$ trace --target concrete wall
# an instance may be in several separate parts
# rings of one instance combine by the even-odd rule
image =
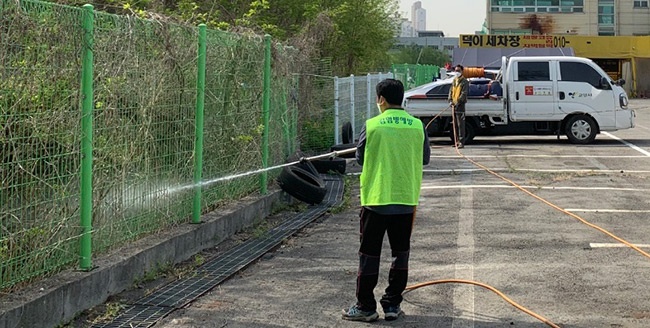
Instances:
[[[0,328],[20,328],[53,327],[71,320],[80,312],[105,302],[108,297],[131,287],[135,280],[143,276],[145,272],[154,270],[158,264],[182,262],[200,251],[214,246],[256,221],[269,215],[273,206],[287,200],[286,195],[277,189],[265,196],[254,198],[246,198],[231,206],[219,209],[203,216],[201,224],[186,224],[169,231],[154,235],[135,242],[106,256],[94,260],[95,269],[89,272],[81,272],[69,270],[30,285],[22,290],[2,297],[0,301]]]
[[[622,0],[616,1],[616,5],[618,25],[618,35],[650,35],[650,8],[633,8],[633,0]]]

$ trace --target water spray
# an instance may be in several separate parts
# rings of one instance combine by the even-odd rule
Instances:
[[[169,188],[157,192],[157,194],[164,194],[166,195],[198,187],[202,187],[221,182],[228,181],[248,176],[262,173],[298,164],[302,162],[323,159],[332,159],[339,156],[355,152],[357,147],[347,149],[308,157],[303,157],[296,161],[251,171],[217,178],[201,182],[197,184],[193,184]]]

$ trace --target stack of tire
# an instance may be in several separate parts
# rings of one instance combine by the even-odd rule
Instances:
[[[330,151],[340,151],[357,147],[357,143],[355,141],[353,134],[352,124],[350,122],[346,122],[342,127],[342,144],[334,145],[330,148]],[[355,153],[347,153],[349,154],[344,154],[339,157],[343,158],[355,158]]]
[[[278,178],[278,183],[283,191],[301,201],[311,204],[320,204],[323,200],[327,191],[323,180],[319,174],[326,173],[336,172],[344,175],[346,168],[346,160],[339,158],[332,158],[330,159],[325,159],[309,161],[302,161],[294,165],[285,167]],[[286,161],[291,162],[297,161],[306,156],[301,152],[297,152]]]
[[[283,191],[297,199],[312,205],[322,203],[327,191],[323,180],[320,175],[335,172],[333,173],[345,174],[347,163],[345,158],[354,158],[354,153],[341,155],[342,158],[337,157],[307,161],[301,161],[297,164],[285,167],[278,178],[278,183]],[[342,134],[344,143],[332,146],[330,151],[336,151],[348,149],[356,147],[354,142],[351,123],[344,124]],[[287,162],[295,162],[307,156],[299,151],[287,159]]]

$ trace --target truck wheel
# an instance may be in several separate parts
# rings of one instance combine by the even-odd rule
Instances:
[[[576,115],[569,118],[565,126],[565,133],[571,143],[576,144],[587,144],[592,142],[595,138],[597,132],[597,128],[595,122],[591,117],[584,115]]]
[[[474,138],[476,134],[476,129],[472,123],[466,122],[465,131],[466,136],[465,137],[463,141],[464,145],[465,144],[471,143],[471,142]],[[453,143],[455,139],[454,138],[453,130],[451,130],[450,133],[450,138],[452,142]]]
[[[464,144],[468,144],[471,143],[474,138],[476,134],[476,129],[472,123],[466,123],[466,127],[465,128],[466,132],[466,136],[464,142]]]

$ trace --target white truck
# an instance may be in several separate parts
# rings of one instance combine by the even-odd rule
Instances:
[[[494,79],[478,78],[470,78],[470,91],[466,109],[466,142],[470,142],[475,136],[496,135],[558,135],[565,134],[572,143],[585,144],[592,142],[597,134],[603,131],[612,131],[634,127],[635,111],[628,108],[628,97],[623,88],[624,80],[612,81],[606,73],[590,59],[575,57],[547,56],[545,57],[503,57],[501,68]],[[447,95],[453,79],[448,77],[405,92],[404,108],[410,113],[428,124],[428,133],[432,136],[449,134],[451,123],[451,109],[437,115],[448,106]]]

